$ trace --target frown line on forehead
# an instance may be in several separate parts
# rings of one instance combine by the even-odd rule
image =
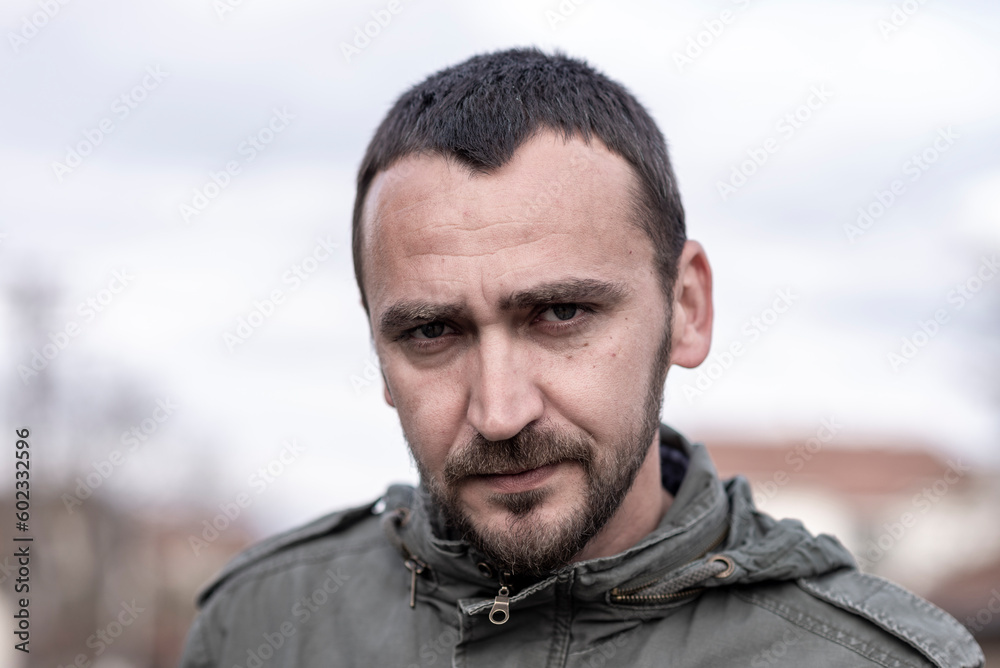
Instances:
[[[547,282],[502,296],[496,304],[501,311],[524,310],[543,305],[563,303],[595,303],[608,307],[616,305],[630,294],[631,290],[626,283],[588,278],[571,278]],[[466,302],[436,302],[425,300],[403,300],[388,306],[378,319],[378,329],[383,336],[389,336],[418,325],[439,320],[457,320],[469,314]]]

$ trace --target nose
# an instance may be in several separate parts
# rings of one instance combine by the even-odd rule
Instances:
[[[532,422],[541,418],[544,410],[544,402],[542,393],[536,382],[533,366],[527,356],[506,333],[483,333],[480,338],[478,349],[473,367],[470,371],[471,385],[467,415],[470,425],[489,441],[496,441],[511,438]]]

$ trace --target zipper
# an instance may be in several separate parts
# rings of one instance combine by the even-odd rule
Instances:
[[[611,597],[612,602],[619,603],[631,602],[636,603],[640,602],[649,603],[665,602],[675,600],[692,596],[704,590],[704,587],[698,587],[668,594],[654,595],[645,595],[616,593],[612,590]]]
[[[635,593],[650,586],[660,580],[667,571],[663,571],[637,585],[624,589],[616,587],[612,589],[609,596],[612,602],[642,602],[649,603],[670,601],[688,597],[703,591],[705,587],[698,587],[668,594],[650,595],[644,595]],[[710,545],[698,555],[687,562],[669,570],[675,570],[700,559],[715,549],[724,541],[728,534],[728,526],[724,526],[722,531]]]
[[[488,616],[490,621],[496,625],[504,624],[509,618],[509,588],[507,584],[507,578],[512,574],[508,571],[501,571],[499,578],[500,588]]]
[[[415,603],[417,575],[423,572],[429,566],[414,555],[404,561],[405,567],[411,571],[411,585],[409,602],[410,608],[415,608]]]

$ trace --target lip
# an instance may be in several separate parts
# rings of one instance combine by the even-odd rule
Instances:
[[[499,492],[508,493],[516,493],[530,490],[543,484],[554,474],[559,464],[557,462],[537,468],[517,473],[484,475],[478,477]]]

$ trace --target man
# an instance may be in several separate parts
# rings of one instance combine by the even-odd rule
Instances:
[[[780,666],[980,666],[983,654],[963,627],[936,607],[883,580],[858,573],[850,554],[830,536],[812,537],[797,521],[775,521],[755,510],[744,478],[720,482],[705,451],[658,422],[668,366],[697,367],[709,352],[712,325],[711,272],[702,246],[685,238],[683,211],[663,138],[650,117],[628,92],[581,62],[532,50],[514,50],[476,57],[432,76],[403,95],[377,130],[360,169],[354,219],[354,266],[385,381],[385,398],[397,411],[422,482],[419,488],[392,486],[378,502],[334,514],[252,548],[233,562],[199,598],[203,608],[186,645],[184,666]]]

